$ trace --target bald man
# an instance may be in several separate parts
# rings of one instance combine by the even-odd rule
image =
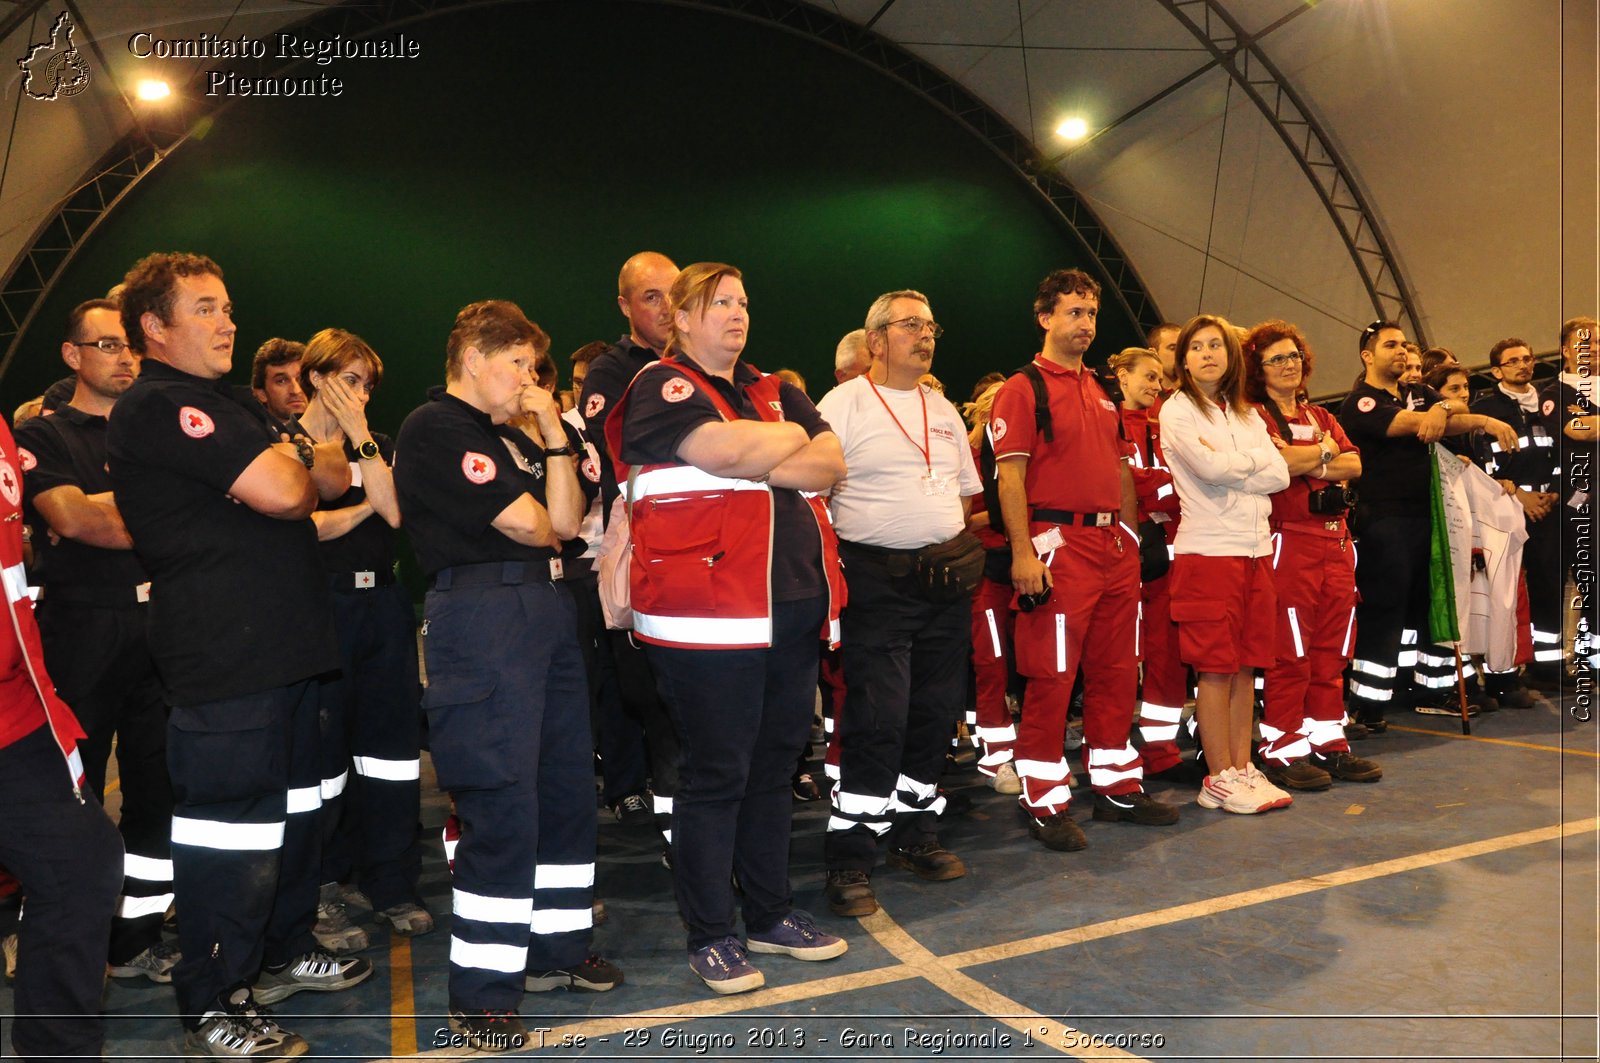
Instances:
[[[628,330],[618,341],[590,362],[578,406],[599,462],[602,516],[608,524],[619,490],[605,438],[604,422],[640,369],[661,357],[671,330],[670,292],[679,270],[673,261],[658,252],[642,251],[629,258],[619,270],[617,304],[628,324]],[[668,842],[667,859],[670,863],[670,830],[671,796],[676,789],[678,744],[670,722],[656,692],[653,674],[642,650],[632,642],[628,631],[605,631],[609,653],[602,651],[598,668],[614,672],[628,720],[606,719],[601,727],[627,726],[632,722],[643,730],[653,777],[653,793],[646,791],[621,795],[613,804],[613,812],[622,820],[623,811],[636,805],[632,798],[650,802]],[[613,734],[613,741],[628,741],[633,735]]]

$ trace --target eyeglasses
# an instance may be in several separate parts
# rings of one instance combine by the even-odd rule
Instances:
[[[72,341],[73,346],[86,347],[95,347],[107,354],[118,354],[127,349],[128,345],[125,341],[110,337],[103,337],[94,341],[82,342]]]
[[[1520,356],[1511,358],[1502,358],[1499,364],[1503,367],[1509,366],[1530,365],[1534,364],[1534,359],[1530,356]]]
[[[931,331],[933,338],[938,339],[945,333],[943,327],[933,321],[914,317],[909,317],[889,322],[879,328],[885,329],[891,326],[898,327],[913,335],[920,335],[925,328]]]
[[[1302,362],[1305,356],[1300,350],[1293,350],[1262,360],[1263,367],[1278,368],[1293,364]]]

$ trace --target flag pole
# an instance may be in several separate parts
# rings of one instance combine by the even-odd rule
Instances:
[[[1471,736],[1471,728],[1468,703],[1466,691],[1462,657],[1459,641],[1453,644],[1455,660],[1459,709],[1461,717],[1462,735]]]

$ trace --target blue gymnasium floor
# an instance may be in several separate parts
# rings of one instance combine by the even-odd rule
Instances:
[[[850,940],[850,952],[826,964],[759,956],[768,987],[756,993],[718,999],[697,982],[684,963],[681,931],[655,837],[602,816],[598,886],[611,918],[597,933],[598,949],[625,969],[628,983],[610,994],[528,994],[522,1010],[529,1026],[547,1030],[512,1057],[558,1059],[1229,1059],[1596,1060],[1597,1048],[1597,727],[1544,704],[1477,718],[1468,740],[1453,719],[1405,714],[1387,735],[1357,743],[1357,752],[1382,760],[1388,776],[1376,785],[1344,783],[1265,816],[1236,817],[1197,808],[1192,791],[1155,783],[1155,793],[1184,804],[1182,822],[1167,829],[1089,822],[1085,790],[1074,808],[1091,841],[1087,851],[1054,854],[1029,839],[1012,803],[983,786],[969,766],[945,782],[976,801],[972,812],[947,820],[943,839],[970,867],[965,879],[934,884],[882,868],[874,879],[883,910],[859,922],[831,916],[821,893],[822,805],[797,806],[793,866],[797,902]],[[426,896],[441,928],[410,942],[373,930],[375,976],[347,994],[298,994],[276,1009],[285,1026],[308,1038],[318,1059],[467,1058],[442,1040],[448,940],[448,878],[437,839],[445,801],[426,797]],[[116,980],[107,991],[110,1057],[143,1060],[176,1058],[180,1043],[170,987]]]

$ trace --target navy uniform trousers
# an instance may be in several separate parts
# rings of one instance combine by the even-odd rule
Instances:
[[[203,1013],[240,987],[253,983],[263,964],[279,965],[318,947],[312,932],[318,896],[320,780],[318,756],[318,682],[308,680],[254,694],[171,709],[167,757],[176,799],[172,821],[172,851],[182,959],[172,973],[180,1016],[188,1028],[196,1028]]]
[[[840,777],[832,798],[832,810],[825,838],[825,864],[830,869],[873,870],[881,838],[892,847],[911,847],[937,840],[937,818],[944,806],[937,792],[950,737],[962,708],[970,650],[971,596],[947,604],[930,603],[917,592],[910,575],[914,551],[885,551],[842,540],[840,546],[846,565],[849,600],[842,617],[841,649],[846,692],[838,728]]]
[[[123,888],[112,930],[107,959],[118,966],[160,941],[164,915],[173,898],[170,826],[174,798],[166,762],[167,708],[146,639],[147,606],[137,603],[132,587],[95,589],[67,587],[47,590],[37,612],[46,662],[59,694],[73,710],[87,736],[80,744],[88,792],[103,800],[108,759],[115,739],[122,799],[119,826],[126,855]]]
[[[674,887],[690,953],[734,933],[734,878],[737,874],[746,933],[765,933],[793,910],[788,865],[793,812],[790,779],[797,755],[809,734],[827,598],[774,603],[771,648],[707,650],[648,645],[646,650],[681,742],[680,783],[673,807]]]
[[[379,911],[403,903],[420,903],[420,695],[414,615],[405,587],[393,582],[355,590],[353,574],[346,574],[332,596],[342,673],[323,682],[321,693],[321,786],[324,850],[320,881],[357,883]]]
[[[463,830],[454,857],[449,1002],[452,1008],[515,1010],[524,994],[524,974],[571,967],[585,961],[590,951],[597,820],[593,784],[587,687],[571,595],[547,580],[529,578],[521,561],[463,566],[439,572],[425,600],[424,645],[428,683],[422,701],[428,718],[430,750],[440,788],[451,793]]]
[[[100,1060],[103,1036],[100,1008],[104,984],[106,938],[122,876],[121,851],[116,829],[97,803],[75,796],[67,765],[47,725],[0,750],[0,862],[20,880],[25,894],[25,911],[18,927],[19,949],[11,1043],[16,1055],[24,1059]]]

